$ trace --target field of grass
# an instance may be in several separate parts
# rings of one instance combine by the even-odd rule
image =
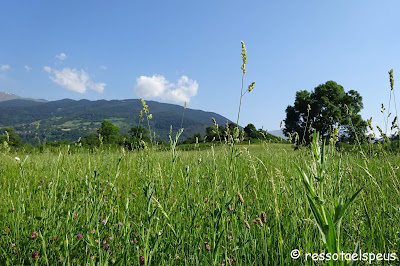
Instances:
[[[178,151],[175,158],[170,151],[157,151],[150,148],[142,151],[133,151],[104,147],[91,151],[78,147],[28,154],[21,152],[4,152],[0,154],[0,265],[19,265],[36,263],[40,265],[104,265],[108,264],[129,265],[230,265],[314,265],[310,259],[305,263],[303,253],[308,252],[320,253],[326,251],[302,181],[294,163],[308,175],[312,184],[317,187],[319,181],[313,177],[316,160],[308,147],[294,151],[290,144],[263,144],[239,145],[233,154],[230,145],[221,145],[198,151]],[[343,217],[339,243],[342,251],[352,253],[358,244],[361,252],[398,253],[400,242],[400,188],[399,175],[400,157],[383,152],[375,153],[345,152],[339,153],[328,147],[326,157],[325,180],[319,194],[328,210],[335,209],[335,199],[351,197],[358,189],[363,188]],[[294,261],[290,255],[292,249],[299,249],[303,256]]]

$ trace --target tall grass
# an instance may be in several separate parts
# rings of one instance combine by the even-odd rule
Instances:
[[[230,154],[230,147],[218,146],[211,150],[181,152],[173,168],[169,152],[143,151],[122,153],[115,150],[103,149],[94,154],[84,150],[70,153],[67,149],[60,149],[58,153],[48,152],[27,155],[12,153],[0,154],[0,189],[1,193],[0,216],[0,261],[2,265],[9,265],[29,263],[54,264],[60,261],[71,264],[104,263],[139,264],[142,255],[146,264],[217,264],[236,261],[241,264],[251,264],[255,262],[267,264],[303,264],[290,258],[290,251],[295,248],[305,251],[318,252],[325,250],[326,244],[321,239],[302,184],[295,169],[290,162],[296,162],[306,172],[313,172],[305,162],[314,160],[307,150],[292,151],[289,144],[267,144],[241,147],[243,153],[238,163],[238,173],[241,177],[234,186],[226,186],[220,181],[229,176],[229,166],[226,161]],[[397,252],[400,238],[398,230],[400,218],[398,193],[399,157],[390,157],[383,163],[380,156],[370,156],[368,174],[358,165],[363,165],[362,155],[346,153],[340,156],[328,154],[330,163],[326,165],[326,173],[333,173],[324,182],[325,198],[330,200],[339,190],[342,195],[351,195],[362,186],[364,190],[342,218],[341,250],[352,252],[357,242],[360,249],[371,252]],[[257,219],[262,217],[261,212],[266,212],[266,220],[261,226]],[[37,250],[39,259],[31,258]],[[33,232],[37,232],[38,238],[31,238]],[[237,196],[239,188],[243,202]],[[339,161],[341,170],[336,177]],[[263,167],[256,157],[263,161]],[[21,157],[19,162],[13,157]],[[206,250],[206,241],[210,250]]]

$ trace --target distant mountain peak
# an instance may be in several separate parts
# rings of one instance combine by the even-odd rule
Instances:
[[[13,94],[9,92],[1,92],[0,90],[0,102],[15,100],[22,100],[31,101],[42,102],[46,102],[46,100],[39,99],[27,98],[21,97],[17,95]]]
[[[20,97],[9,92],[0,92],[0,102],[2,101],[6,101],[18,99],[20,99],[23,97]]]

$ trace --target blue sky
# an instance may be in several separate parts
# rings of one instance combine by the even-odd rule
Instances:
[[[277,129],[284,118],[286,106],[293,103],[296,90],[309,90],[329,80],[334,80],[348,90],[355,89],[363,96],[364,108],[362,115],[365,120],[372,116],[374,123],[383,126],[383,119],[380,110],[381,102],[388,106],[390,86],[387,71],[394,67],[396,91],[400,73],[400,1],[172,1],[39,1],[2,1],[0,12],[0,91],[7,91],[21,96],[54,100],[66,98],[77,99],[122,99],[139,97],[183,105],[183,101],[188,101],[188,108],[215,111],[235,121],[239,101],[241,81],[241,39],[245,42],[248,53],[247,73],[245,77],[245,85],[256,82],[254,91],[244,96],[240,124],[252,123],[267,130]]]

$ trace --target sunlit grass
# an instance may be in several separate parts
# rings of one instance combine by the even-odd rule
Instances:
[[[307,160],[313,160],[307,148],[295,152],[290,145],[278,144],[238,145],[241,154],[237,168],[239,179],[230,181],[229,164],[230,147],[225,145],[201,151],[180,151],[175,163],[171,163],[171,153],[148,150],[136,152],[101,149],[92,154],[83,149],[71,153],[65,148],[56,153],[48,152],[27,155],[18,153],[0,154],[0,226],[1,230],[0,245],[1,250],[0,261],[2,265],[32,263],[53,265],[59,262],[76,264],[118,262],[124,264],[139,264],[142,255],[146,264],[169,264],[174,263],[205,264],[237,262],[241,264],[265,263],[270,264],[279,262],[287,264],[303,263],[290,258],[291,250],[297,248],[305,252],[322,252],[325,246],[321,241],[300,180],[293,162],[307,170]],[[341,193],[350,194],[360,187],[365,188],[343,219],[343,237],[340,245],[345,252],[352,252],[357,241],[362,250],[373,252],[396,252],[399,244],[400,199],[396,196],[399,191],[399,157],[387,156],[383,163],[381,156],[370,156],[367,167],[361,155],[354,153],[340,155],[332,152],[326,172],[336,173],[338,160],[341,156]],[[325,185],[328,191],[338,182],[333,178],[327,178]],[[266,221],[261,228],[257,220],[262,212],[266,212]],[[243,197],[243,204],[237,197],[238,189]],[[249,224],[250,230],[246,228],[245,221]],[[38,237],[31,238],[34,231]],[[257,158],[261,160],[266,168],[261,165]]]

